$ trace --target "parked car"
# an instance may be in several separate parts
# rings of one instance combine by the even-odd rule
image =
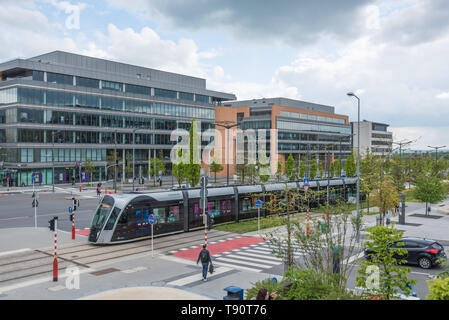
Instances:
[[[434,240],[422,238],[410,237],[404,237],[399,241],[391,244],[389,248],[393,249],[404,248],[407,250],[407,254],[403,255],[395,255],[395,259],[400,259],[407,260],[407,263],[417,265],[424,269],[428,269],[440,263],[440,261],[446,259],[446,255],[443,246]],[[365,258],[369,260],[373,254],[373,250],[366,248],[364,251]]]

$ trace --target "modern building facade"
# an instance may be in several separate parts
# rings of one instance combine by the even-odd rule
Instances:
[[[227,102],[220,106],[216,107],[216,116],[217,122],[222,121],[239,124],[238,128],[243,130],[250,129],[266,129],[266,148],[268,158],[273,150],[272,144],[277,145],[278,160],[284,162],[291,153],[296,161],[317,159],[323,161],[329,156],[331,162],[338,157],[344,159],[352,152],[351,135],[351,127],[346,115],[335,114],[335,107],[284,98],[269,98]],[[223,146],[227,137],[225,128],[215,127],[221,132]],[[231,145],[231,155],[236,142],[229,137]],[[271,136],[270,129],[277,129],[275,136]],[[235,174],[233,165],[230,169],[230,175]],[[226,156],[223,151],[221,159],[225,160]],[[222,174],[227,175],[226,167]]]
[[[373,122],[364,120],[360,122],[360,153],[362,157],[368,150],[371,154],[379,156],[388,156],[391,154],[392,150],[393,137],[392,132],[388,131],[388,124]],[[358,147],[358,122],[351,122],[352,127],[352,131],[354,135],[353,140],[353,147],[356,148]]]
[[[131,160],[134,148],[136,177],[148,177],[149,158],[162,157],[168,164],[171,150],[175,142],[170,140],[170,133],[177,128],[188,129],[193,118],[201,121],[201,131],[213,128],[216,116],[215,107],[227,101],[236,99],[235,95],[206,89],[206,80],[198,78],[69,53],[57,51],[28,59],[18,59],[0,64],[0,183],[14,179],[15,185],[32,185],[32,176],[36,177],[36,183],[53,184],[53,167],[55,172],[54,183],[68,183],[73,178],[77,181],[103,180],[112,178],[113,167],[107,168],[116,149],[119,159]],[[85,166],[89,158],[95,168],[90,178]],[[119,175],[126,178],[125,161],[120,161]]]

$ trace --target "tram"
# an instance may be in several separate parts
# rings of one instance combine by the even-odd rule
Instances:
[[[89,234],[88,241],[94,244],[112,244],[136,241],[151,237],[149,219],[151,214],[154,219],[153,231],[155,237],[170,234],[192,231],[204,227],[203,220],[203,210],[199,207],[200,195],[200,188],[183,190],[146,193],[135,192],[122,194],[105,195],[95,212]],[[285,190],[301,190],[304,182],[290,182],[259,185],[241,185],[218,187],[209,187],[207,199],[206,212],[214,217],[214,224],[234,222],[255,218],[259,215],[255,204],[257,200],[268,201],[268,197],[273,197]],[[349,196],[353,196],[355,191],[356,178],[344,178],[340,179],[320,180],[310,181],[310,190],[321,190],[326,189],[328,184],[332,196],[338,195],[347,200]],[[266,216],[270,214],[269,209],[261,209],[261,216]]]

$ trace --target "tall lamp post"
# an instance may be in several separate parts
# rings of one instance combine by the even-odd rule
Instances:
[[[357,211],[357,219],[361,218],[360,217],[360,202],[359,204],[360,198],[360,146],[360,100],[358,96],[351,92],[350,92],[346,94],[351,97],[355,97],[357,99],[358,103],[358,117],[357,128],[358,126],[357,133],[357,185],[357,197],[356,201]],[[356,241],[359,242],[360,240],[360,235],[359,228],[357,228]]]
[[[132,130],[133,136],[133,160],[132,158],[133,166],[133,193],[135,190],[135,186],[134,188],[135,182],[135,151],[135,132],[140,129],[143,129],[141,128],[136,128]]]
[[[226,145],[227,151],[226,149],[227,175],[227,186],[229,186],[229,145],[228,147],[229,141],[229,129],[230,129],[239,125],[239,123],[231,124],[214,123],[214,125],[217,125],[226,129]]]
[[[437,169],[438,155],[438,149],[444,148],[447,146],[432,147],[434,146],[429,146],[427,147],[435,149],[436,153],[435,162],[435,170]]]

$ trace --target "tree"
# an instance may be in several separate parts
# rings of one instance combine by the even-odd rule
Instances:
[[[89,175],[90,181],[92,184],[92,175],[95,169],[95,165],[94,167],[93,163],[90,158],[87,158],[84,165],[85,169]]]
[[[367,200],[368,214],[369,212],[370,195],[376,188],[380,178],[384,177],[381,167],[379,158],[370,153],[368,148],[365,157],[361,160],[360,167],[360,186],[362,193],[366,195]]]
[[[444,185],[441,180],[435,177],[424,177],[422,176],[418,178],[417,183],[413,191],[413,196],[417,199],[421,201],[426,203],[426,215],[428,215],[428,204],[431,203],[433,204],[442,201],[446,198],[446,191]]]
[[[429,292],[430,292],[426,297],[427,300],[449,300],[449,277],[441,279],[436,279],[429,281],[428,280],[429,286]]]
[[[357,271],[360,275],[356,279],[357,286],[365,289],[368,295],[376,295],[383,299],[389,300],[396,297],[398,293],[404,289],[407,284],[414,285],[416,281],[408,278],[407,275],[411,272],[411,268],[400,266],[408,261],[400,258],[408,253],[404,247],[404,243],[400,241],[404,232],[395,229],[382,226],[377,226],[366,229],[369,233],[368,236],[372,241],[365,241],[365,246],[373,252],[368,255],[368,260],[363,259],[359,259],[360,267]]]
[[[307,171],[306,165],[306,161],[304,160],[302,160],[299,167],[299,175],[302,180],[305,176],[306,178],[306,169]]]
[[[355,176],[356,172],[356,164],[354,159],[354,155],[353,153],[349,156],[348,156],[345,162],[345,172],[347,177],[351,177]]]
[[[285,218],[285,227],[287,227],[287,240],[280,230],[275,230],[268,234],[269,242],[273,248],[273,252],[277,257],[282,258],[293,256],[292,250],[301,250],[302,254],[300,259],[292,259],[290,265],[294,264],[302,269],[312,270],[318,274],[322,275],[324,282],[330,284],[335,282],[340,289],[345,289],[347,280],[354,266],[348,259],[355,254],[357,240],[356,239],[356,233],[352,230],[360,230],[360,224],[357,217],[353,217],[350,213],[351,212],[350,205],[341,201],[337,201],[337,205],[331,207],[330,217],[323,229],[322,223],[316,218],[311,218],[308,229],[304,222],[299,219],[295,219],[288,224]],[[308,190],[307,196],[293,189],[292,196],[304,204],[307,200],[316,201],[322,197],[326,191],[316,191]],[[323,213],[322,220],[326,219]],[[322,250],[317,250],[317,248],[322,248]],[[288,237],[291,233],[291,238]]]
[[[339,177],[340,177],[341,173],[340,160],[340,158],[341,160],[340,155],[337,160],[333,163],[335,163],[335,174],[333,174]]]
[[[259,173],[258,171],[260,181],[263,183],[269,182],[268,181],[270,177],[270,164],[265,152],[262,152],[261,156],[259,160]]]
[[[387,179],[383,179],[377,186],[373,193],[373,199],[376,206],[379,207],[379,213],[381,220],[382,226],[384,223],[385,212],[389,211],[394,212],[394,208],[399,205],[399,194],[392,182]]]
[[[323,179],[324,175],[323,176],[324,172],[324,163],[325,162],[321,161],[320,160],[319,165],[320,178]]]
[[[329,172],[330,178],[333,178],[335,175],[335,162],[331,162],[329,168]]]
[[[187,165],[186,176],[189,183],[191,187],[195,187],[199,183],[201,166],[199,158],[199,138],[197,124],[196,120],[192,118],[189,134],[189,162]]]
[[[151,176],[155,176],[159,174],[159,171],[161,171],[161,174],[164,174],[165,170],[165,166],[163,161],[159,158],[151,158],[150,160],[150,164],[149,175]]]
[[[391,162],[391,176],[393,180],[393,183],[396,188],[396,189],[399,193],[405,189],[404,185],[405,181],[404,176],[404,165],[402,161],[399,157],[395,157]]]
[[[276,175],[278,182],[280,181],[282,174],[283,169],[282,167],[282,163],[279,161],[278,160]]]
[[[312,162],[309,169],[309,175],[311,180],[314,180],[316,176],[317,172],[317,164],[315,160],[312,160]]]
[[[173,174],[177,180],[178,182],[179,187],[181,187],[181,183],[183,182],[186,177],[186,164],[184,164],[182,160],[183,158],[183,152],[181,148],[178,148],[177,152],[178,158],[179,159],[180,159],[179,163],[173,163],[172,168]]]
[[[290,180],[294,180],[295,178],[295,163],[292,154],[290,154],[286,162],[285,167],[285,173],[289,181]]]
[[[215,162],[215,158],[209,166],[210,168],[210,172],[213,172],[214,174],[215,182],[216,184],[216,176],[217,172],[221,172],[224,168],[220,163]]]

